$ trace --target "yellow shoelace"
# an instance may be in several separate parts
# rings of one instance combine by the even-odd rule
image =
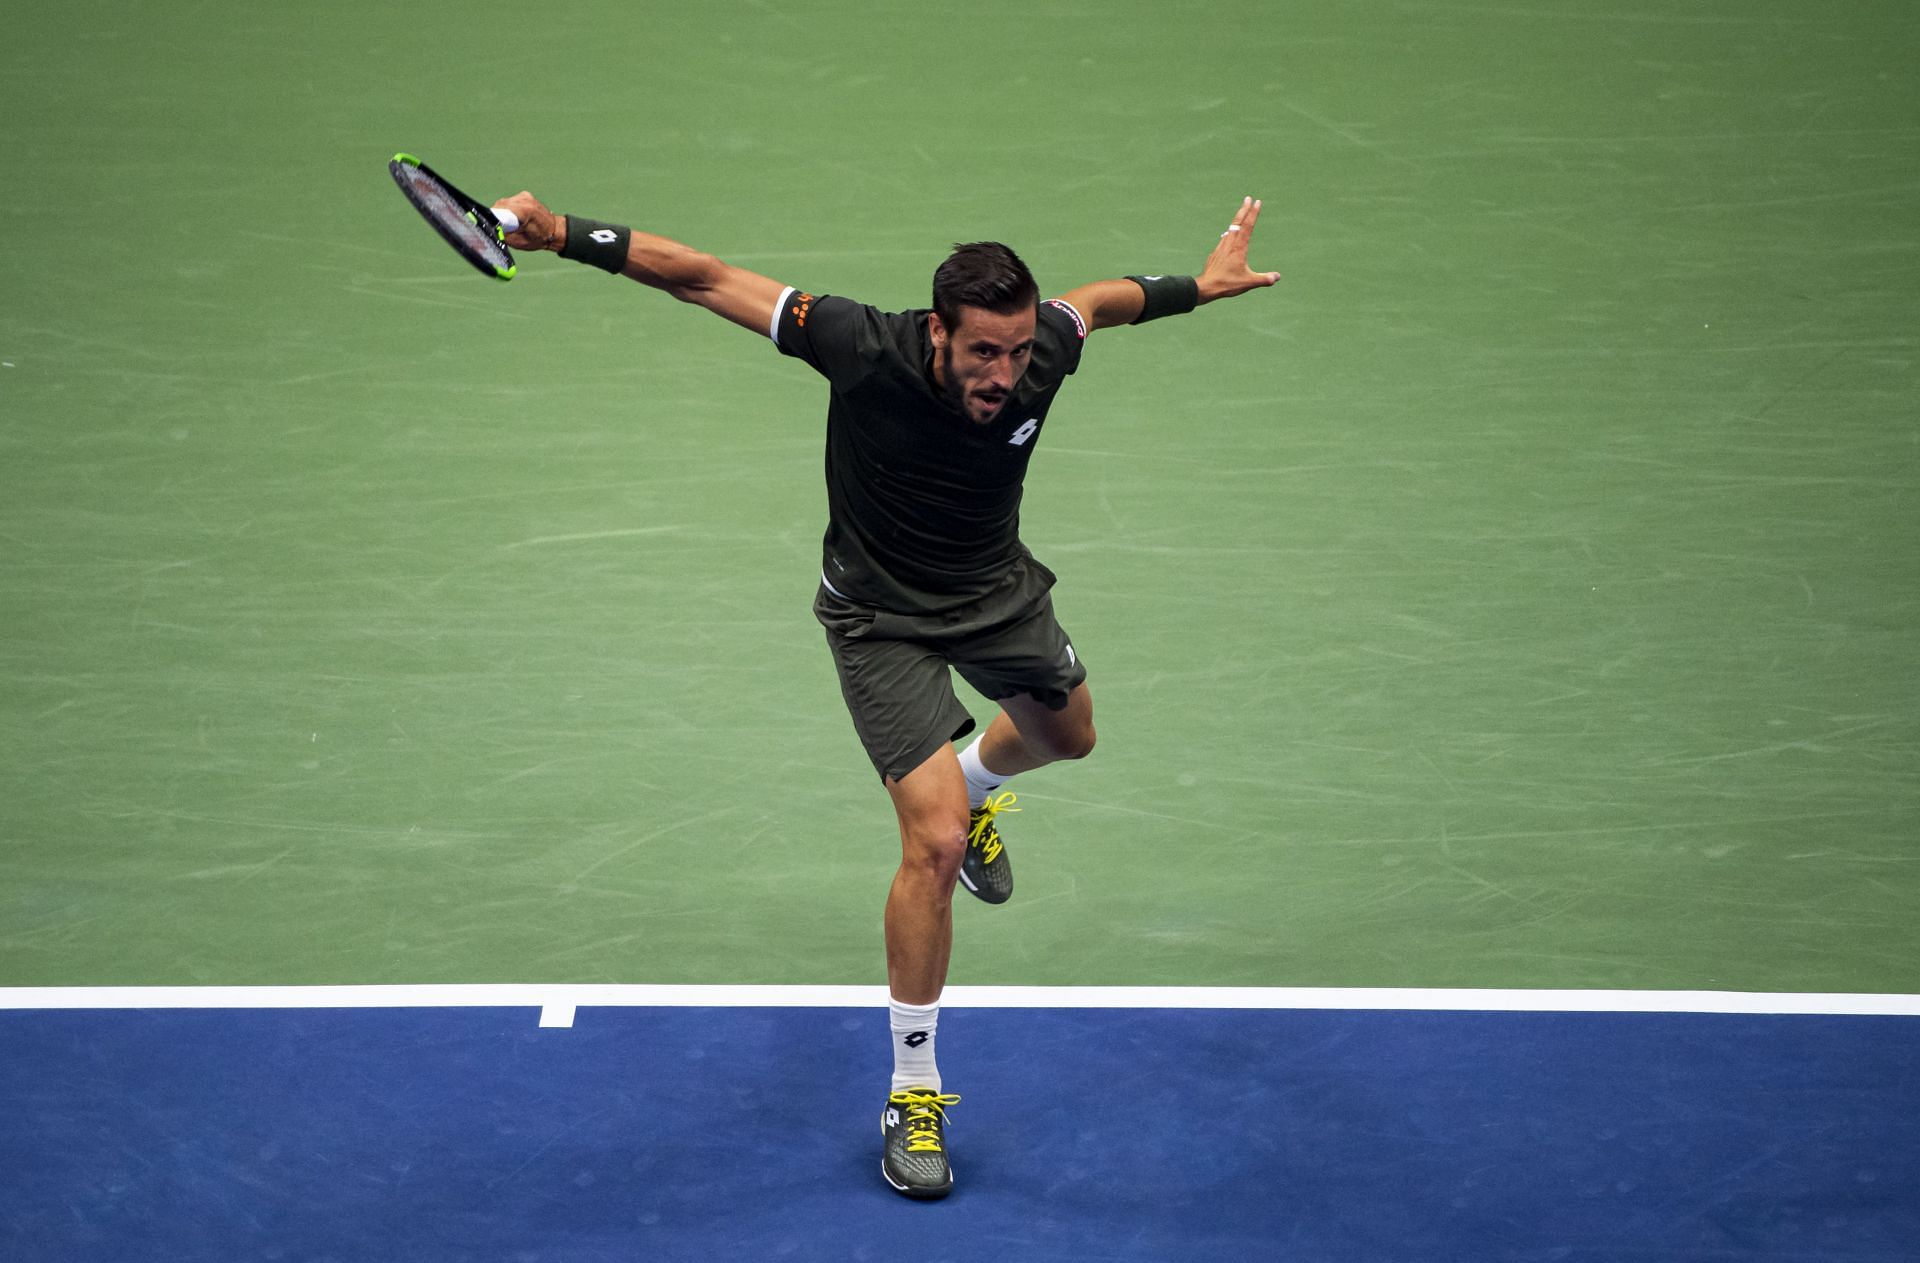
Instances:
[[[981,847],[983,861],[990,863],[997,858],[1002,849],[997,832],[992,823],[996,815],[1001,812],[1017,813],[1020,809],[1012,804],[1018,800],[1013,792],[1009,791],[996,796],[990,796],[975,813],[968,840],[970,846]]]
[[[889,1097],[890,1104],[903,1107],[908,1129],[907,1152],[941,1152],[940,1133],[935,1123],[945,1123],[945,1107],[960,1103],[959,1095],[911,1091],[893,1092]]]

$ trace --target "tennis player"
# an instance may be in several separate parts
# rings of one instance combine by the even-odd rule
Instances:
[[[822,624],[854,726],[896,809],[903,850],[884,915],[894,1072],[883,1115],[883,1176],[910,1198],[942,1198],[954,1184],[944,1131],[947,1110],[961,1098],[945,1091],[934,1053],[939,1004],[950,957],[954,883],[995,905],[1012,895],[1012,871],[995,816],[1014,809],[1009,777],[1091,752],[1095,737],[1086,667],[1054,615],[1050,595],[1056,576],[1029,553],[1017,532],[1024,476],[1057,393],[1078,367],[1090,332],[1188,313],[1197,306],[1277,283],[1280,274],[1251,270],[1247,250],[1262,204],[1244,199],[1196,276],[1150,275],[1096,281],[1042,302],[1034,278],[1011,249],[989,241],[958,246],[934,273],[931,309],[888,313],[843,297],[805,293],[660,236],[553,211],[525,191],[498,204],[516,213],[522,227],[506,239],[518,251],[549,250],[664,291],[771,339],[781,353],[802,359],[828,380],[826,469],[829,515],[815,615]],[[954,693],[950,669],[1001,708],[982,735],[956,750],[975,724]]]

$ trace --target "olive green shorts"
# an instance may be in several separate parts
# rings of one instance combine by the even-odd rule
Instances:
[[[945,745],[971,732],[976,723],[955,695],[949,667],[991,701],[1028,693],[1054,710],[1064,709],[1070,692],[1088,675],[1053,612],[1050,591],[1055,576],[1035,561],[1015,568],[997,590],[959,609],[938,614],[907,615],[864,606],[841,596],[822,584],[813,607],[835,661],[842,692],[862,744],[881,778],[902,778]]]

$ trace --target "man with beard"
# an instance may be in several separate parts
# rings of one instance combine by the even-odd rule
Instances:
[[[943,1123],[959,1096],[945,1092],[934,1056],[938,1008],[951,950],[953,885],[997,905],[1012,894],[1011,865],[995,820],[1015,799],[1000,786],[1014,775],[1091,752],[1095,738],[1086,668],[1054,616],[1049,592],[1056,579],[1019,541],[1022,480],[1051,406],[1092,331],[1190,312],[1196,306],[1277,283],[1280,274],[1251,271],[1246,255],[1261,203],[1245,198],[1197,276],[1139,276],[1093,282],[1044,302],[1024,262],[999,242],[960,244],[935,272],[931,309],[887,313],[842,297],[809,295],[665,238],[576,216],[558,216],[525,191],[502,202],[522,224],[506,241],[519,250],[549,250],[660,289],[770,338],[782,353],[803,359],[829,381],[825,474],[830,514],[815,612],[825,631],[855,728],[896,809],[903,848],[884,918],[895,1073],[883,1112],[883,1175],[894,1189],[919,1199],[944,1196],[953,1187]],[[982,735],[962,751],[952,744],[975,727],[953,690],[950,669],[1001,708]]]

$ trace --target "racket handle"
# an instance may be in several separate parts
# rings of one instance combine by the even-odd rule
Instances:
[[[494,217],[505,231],[510,233],[518,231],[521,225],[517,216],[510,210],[503,207],[496,206],[491,208]]]

